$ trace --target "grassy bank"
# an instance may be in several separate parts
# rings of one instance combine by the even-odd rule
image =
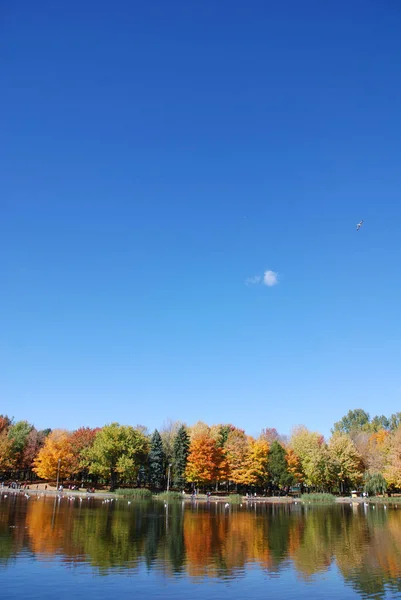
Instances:
[[[401,497],[370,497],[366,500],[371,504],[392,505],[400,505],[401,507]]]

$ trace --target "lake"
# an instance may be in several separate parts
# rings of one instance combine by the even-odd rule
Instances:
[[[163,502],[142,503],[124,500],[106,502],[93,497],[89,499],[25,496],[4,491],[0,496],[0,578],[3,595],[10,599],[53,599],[72,594],[74,598],[90,598],[103,599],[126,595],[133,598],[193,599],[322,598],[401,598],[401,508],[340,505],[325,507],[305,507],[300,504],[280,505],[253,503],[227,508],[221,503],[178,503],[165,506]]]

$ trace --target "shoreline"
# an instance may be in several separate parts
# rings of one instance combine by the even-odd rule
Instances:
[[[0,494],[3,495],[7,494],[20,495],[51,497],[74,497],[102,499],[123,499],[122,496],[118,497],[114,492],[98,491],[91,493],[84,490],[72,490],[66,489],[61,492],[55,489],[49,489],[45,490],[43,487],[36,489],[18,489],[0,488]],[[282,496],[274,496],[264,497],[262,496],[250,497],[242,496],[241,503],[276,504],[293,504],[303,502],[298,498]],[[205,503],[210,502],[217,502],[226,503],[230,501],[230,496],[209,496],[209,498],[204,494],[200,494],[194,498],[188,494],[183,494],[182,499],[185,502],[193,502],[193,501]],[[355,498],[349,497],[335,497],[335,504],[357,504],[372,501],[372,497],[368,499],[360,497]],[[152,498],[154,500],[158,498],[155,493]],[[321,503],[313,503],[314,506]],[[379,502],[384,501],[381,498]],[[136,501],[132,498],[131,501]]]

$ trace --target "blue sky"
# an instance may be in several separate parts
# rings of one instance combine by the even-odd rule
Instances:
[[[299,2],[165,0],[69,3],[22,1],[1,9],[1,113],[0,326],[0,412],[31,420],[38,427],[99,426],[111,421],[160,427],[165,420],[231,422],[255,435],[264,427],[275,427],[285,434],[299,422],[324,433],[351,408],[362,407],[373,415],[401,411],[401,199],[401,9],[397,1]],[[276,286],[246,282],[270,270],[279,275]],[[363,218],[364,226],[358,234],[354,226]]]

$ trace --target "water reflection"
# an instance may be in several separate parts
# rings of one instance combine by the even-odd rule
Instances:
[[[9,495],[0,499],[0,565],[6,566],[23,552],[43,561],[56,556],[64,562],[91,565],[100,574],[129,570],[134,573],[141,568],[164,573],[167,577],[199,579],[206,578],[226,579],[242,578],[252,564],[269,574],[279,574],[292,569],[305,582],[335,565],[345,582],[363,597],[383,597],[386,592],[401,593],[401,510],[342,505],[329,508],[304,508],[299,505],[288,506],[258,505],[226,508],[221,504],[173,504],[166,507],[161,503],[128,503],[124,501],[104,503],[96,499],[31,498]]]

